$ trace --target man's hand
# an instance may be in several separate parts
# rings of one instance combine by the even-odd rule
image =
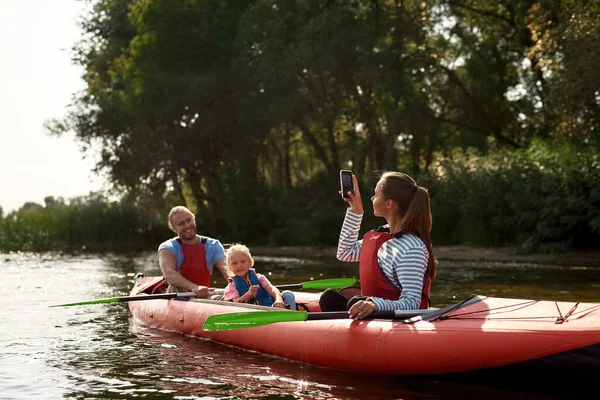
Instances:
[[[209,295],[209,288],[205,286],[199,286],[194,290],[193,290],[197,295],[198,298],[207,298]]]

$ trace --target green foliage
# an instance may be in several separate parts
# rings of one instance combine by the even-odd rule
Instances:
[[[429,189],[434,219],[432,237],[435,245],[469,244],[479,246],[518,246],[524,251],[554,252],[597,245],[600,235],[600,157],[593,147],[584,148],[567,145],[561,147],[549,146],[545,141],[535,140],[529,148],[512,150],[502,148],[486,154],[474,149],[456,150],[446,157],[439,157],[428,172],[417,177],[419,184]],[[114,250],[151,249],[173,234],[166,227],[166,217],[169,207],[178,203],[163,202],[159,204],[143,198],[110,202],[100,196],[73,199],[67,204],[61,199],[46,198],[46,206],[29,203],[0,220],[0,251],[82,250]],[[221,191],[219,207],[197,214],[198,233],[218,238],[224,242],[243,242],[253,245],[302,245],[331,246],[336,245],[346,206],[337,193],[338,185],[331,185],[325,173],[302,185],[285,190],[267,190],[253,197],[237,198],[237,192]],[[362,232],[385,223],[383,219],[374,217],[369,203],[373,188],[365,184],[361,188],[365,210]],[[240,177],[231,176],[244,191],[251,192],[251,186]]]
[[[326,179],[318,181],[277,194],[272,200],[271,205],[273,213],[276,217],[267,235],[265,244],[274,246],[295,245],[309,245],[320,246],[335,245],[339,236],[339,228],[344,217],[345,205],[336,192],[337,186],[331,187]]]
[[[540,70],[549,78],[545,85],[548,92],[546,106],[555,124],[551,132],[555,136],[565,137],[573,142],[582,141],[588,143],[592,135],[598,136],[600,113],[600,92],[596,83],[600,81],[600,70],[597,66],[600,62],[600,3],[596,1],[564,0],[559,2],[548,0],[538,1],[530,8],[527,23],[535,41],[529,50],[531,57],[539,61]]]
[[[473,148],[466,151],[456,150],[451,157],[440,159],[430,175],[423,178],[430,188],[434,218],[433,239],[440,244],[452,244],[465,243],[482,246],[518,245],[526,251],[559,251],[574,247],[584,247],[596,244],[600,235],[599,225],[600,205],[598,194],[600,190],[600,158],[594,149],[569,146],[554,147],[536,139],[528,149],[514,150],[499,149],[484,156]]]
[[[598,165],[592,149],[600,150],[600,95],[598,87],[599,6],[593,2],[540,0],[460,1],[434,0],[376,1],[368,0],[94,0],[92,10],[82,18],[83,39],[74,46],[74,58],[85,70],[86,91],[77,94],[65,118],[47,123],[48,131],[57,134],[73,131],[82,146],[97,145],[101,157],[96,169],[104,173],[125,203],[152,216],[180,203],[197,212],[200,232],[229,240],[279,244],[336,243],[337,233],[329,228],[344,216],[335,195],[339,168],[352,169],[363,186],[371,190],[381,169],[401,170],[420,177],[431,189],[436,225],[433,234],[437,243],[494,245],[517,244],[530,250],[585,245],[598,236],[596,169],[582,164]],[[52,207],[52,200],[44,207],[31,205],[31,220]],[[365,226],[383,222],[366,215]],[[114,215],[99,208],[96,215]]]
[[[135,204],[126,201],[116,202],[109,202],[101,196],[92,195],[87,197],[72,199],[68,205],[63,203],[42,207],[23,207],[8,214],[0,225],[0,250],[5,251],[90,251],[109,250],[114,251],[147,249],[156,245],[170,235],[163,216],[160,220],[153,214],[146,213]]]

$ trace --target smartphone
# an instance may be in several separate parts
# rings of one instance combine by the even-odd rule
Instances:
[[[350,190],[354,195],[353,185],[353,181],[352,179],[353,175],[352,171],[348,170],[341,170],[340,173],[340,180],[342,196],[345,198],[349,198],[347,194]]]

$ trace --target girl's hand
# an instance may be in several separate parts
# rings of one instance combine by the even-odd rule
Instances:
[[[251,297],[255,297],[257,294],[259,287],[258,285],[254,285],[250,287],[248,293],[252,294],[251,295]]]
[[[376,311],[377,307],[375,303],[369,300],[362,300],[355,303],[348,311],[350,318],[355,319],[361,319],[366,317]]]
[[[362,214],[364,212],[362,200],[357,180],[355,175],[352,176],[354,194],[349,191],[346,195],[350,197],[343,197],[342,193],[341,191],[337,192],[342,195],[342,199],[347,202],[352,211],[358,214]]]
[[[273,307],[280,308],[285,308],[285,303],[281,300],[276,300],[275,302],[274,300]]]

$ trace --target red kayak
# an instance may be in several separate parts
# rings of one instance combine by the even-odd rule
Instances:
[[[409,319],[376,319],[356,321],[346,318],[308,320],[301,322],[281,322],[245,329],[206,331],[202,329],[204,323],[211,315],[244,312],[269,311],[273,308],[220,301],[194,299],[188,300],[150,300],[129,302],[129,308],[136,321],[151,327],[209,339],[216,342],[304,363],[341,370],[374,374],[397,375],[423,375],[457,373],[535,362],[548,366],[598,371],[600,366],[600,304],[571,302],[545,301],[478,296],[439,310],[432,310]],[[318,294],[295,292],[297,301],[306,305],[315,315],[320,315],[318,305]],[[139,295],[149,290],[160,277],[140,279],[131,291],[131,295]]]

